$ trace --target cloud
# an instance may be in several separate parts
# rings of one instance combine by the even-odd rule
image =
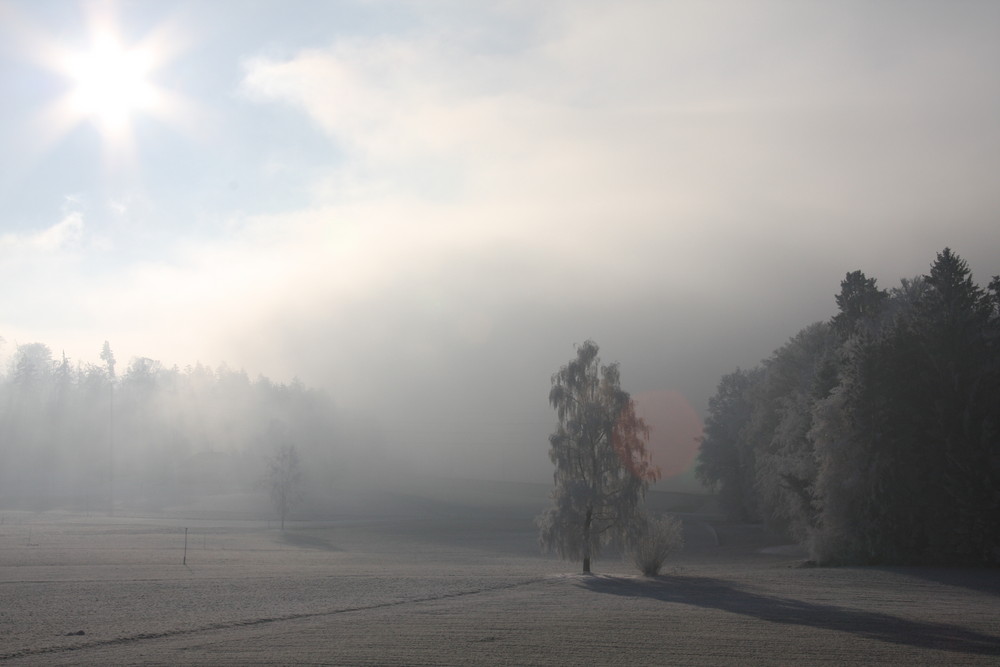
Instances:
[[[738,250],[765,246],[776,234],[817,243],[816,254],[829,254],[831,243],[850,251],[850,233],[869,231],[876,220],[887,230],[907,222],[925,229],[953,212],[982,204],[964,196],[963,189],[981,190],[989,172],[988,151],[975,151],[979,141],[996,142],[985,110],[1000,106],[984,52],[942,48],[963,36],[925,9],[906,16],[906,28],[931,32],[923,43],[892,31],[891,17],[876,11],[859,18],[847,10],[813,7],[791,11],[774,5],[626,3],[561,5],[535,38],[514,51],[482,52],[448,33],[342,40],[326,49],[310,49],[288,59],[256,59],[247,62],[244,91],[258,101],[280,102],[300,109],[347,157],[316,191],[328,197],[382,198],[404,194],[472,208],[477,232],[530,241],[553,252],[584,254],[609,242],[625,253],[654,242],[685,247],[682,257],[702,258],[723,250],[719,241],[729,236]],[[499,225],[481,212],[506,211]],[[683,262],[679,275],[695,268]]]
[[[844,271],[861,266],[873,269],[889,254],[896,263],[914,254],[912,238],[922,247],[947,244],[940,221],[957,217],[978,220],[999,202],[996,194],[984,200],[991,159],[969,149],[991,131],[987,116],[945,138],[937,130],[966,101],[998,110],[997,97],[981,90],[980,81],[991,80],[981,56],[938,58],[940,44],[919,44],[900,34],[886,47],[881,34],[845,10],[814,8],[786,12],[773,5],[726,5],[724,10],[695,4],[579,3],[550,11],[533,37],[506,51],[484,51],[447,31],[351,39],[282,59],[258,58],[247,61],[242,90],[253,100],[298,108],[326,137],[342,159],[312,187],[320,206],[339,208],[336,226],[366,225],[415,250],[382,265],[385,271],[406,273],[406,263],[441,269],[472,253],[492,267],[509,252],[518,274],[482,273],[474,279],[487,290],[502,280],[508,293],[543,292],[553,299],[580,303],[634,293],[637,301],[702,300],[731,310],[736,299],[755,299],[764,307],[805,300],[789,293],[823,287],[831,294]],[[918,12],[907,24],[925,29],[937,19]],[[362,243],[357,254],[386,255]],[[891,32],[888,16],[868,17]]]
[[[551,372],[574,343],[595,335],[612,357],[630,360],[648,390],[687,386],[700,407],[721,371],[753,363],[806,323],[830,315],[839,279],[856,267],[881,276],[886,285],[923,270],[940,247],[964,245],[975,266],[998,248],[983,221],[1000,205],[1000,195],[986,183],[997,165],[993,148],[1000,139],[990,118],[1000,107],[992,64],[1000,50],[975,23],[995,20],[995,11],[959,19],[927,6],[906,14],[859,7],[624,2],[559,4],[532,18],[534,32],[504,49],[486,49],[447,26],[392,36],[349,38],[283,58],[247,60],[242,90],[249,100],[296,109],[323,134],[338,160],[313,186],[316,216],[309,239],[326,229],[333,246],[314,243],[301,256],[317,270],[300,305],[272,329],[338,377],[394,401],[393,374],[427,377],[427,396],[452,396],[468,411],[489,409],[448,384],[462,384],[463,365],[478,364],[511,392],[544,392],[547,374],[514,376],[510,357],[524,354]],[[480,28],[502,11],[493,7],[471,22]],[[510,346],[502,361],[489,356],[499,345]],[[323,264],[332,247],[351,249]]]
[[[405,442],[408,423],[423,425],[410,436],[458,467],[545,466],[546,396],[550,374],[572,355],[572,343],[595,337],[608,361],[619,359],[630,391],[679,391],[700,411],[721,373],[757,362],[803,325],[832,314],[833,296],[845,272],[861,267],[887,286],[926,269],[936,251],[949,244],[985,276],[999,249],[995,232],[1000,102],[995,10],[983,7],[795,5],[784,3],[660,3],[422,4],[414,23],[394,33],[342,37],[327,46],[245,59],[240,91],[243,114],[267,109],[268,137],[283,137],[281,123],[315,128],[309,158],[327,166],[301,189],[309,195],[279,209],[232,214],[224,233],[176,239],[164,252],[82,280],[67,279],[59,297],[74,304],[76,329],[95,351],[106,337],[121,351],[179,362],[224,360],[253,372],[327,385],[338,401],[378,412],[389,436]],[[41,244],[66,249],[84,241],[69,222]],[[29,244],[28,238],[7,235],[0,245]]]
[[[39,231],[28,233],[9,233],[0,235],[0,253],[11,255],[26,253],[50,254],[73,249],[78,247],[83,237],[84,227],[83,215],[79,212],[70,212],[64,216],[62,220],[49,227]]]

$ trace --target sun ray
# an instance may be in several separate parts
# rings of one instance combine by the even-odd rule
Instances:
[[[162,88],[156,81],[157,72],[176,57],[188,45],[177,25],[169,21],[160,22],[138,42],[125,40],[109,4],[94,4],[89,6],[86,24],[86,40],[81,44],[69,45],[18,17],[6,17],[17,21],[22,49],[43,67],[66,80],[66,92],[41,110],[37,118],[39,149],[43,155],[67,135],[82,126],[91,126],[100,136],[105,168],[135,173],[138,163],[135,121],[141,116],[146,116],[187,131],[197,123],[192,119],[198,115],[194,105],[179,92]]]

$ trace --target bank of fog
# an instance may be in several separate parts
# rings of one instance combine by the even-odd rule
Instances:
[[[65,509],[84,511],[161,511],[192,506],[215,507],[258,514],[268,512],[268,496],[264,483],[269,461],[282,446],[295,446],[301,465],[301,511],[321,510],[332,503],[336,487],[342,492],[386,465],[377,435],[363,427],[361,420],[340,413],[328,393],[305,387],[299,382],[279,383],[262,376],[252,381],[244,371],[195,365],[181,369],[147,358],[133,358],[123,370],[117,367],[112,348],[105,343],[98,364],[54,357],[47,344],[32,343],[16,345],[0,378],[0,507],[40,510]]]

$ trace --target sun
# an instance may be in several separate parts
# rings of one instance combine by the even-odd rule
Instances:
[[[11,14],[17,22],[26,54],[49,72],[58,76],[64,84],[63,92],[40,111],[35,122],[39,153],[44,153],[76,130],[89,127],[99,135],[105,166],[117,173],[138,173],[138,135],[141,131],[139,120],[147,117],[185,133],[197,133],[200,116],[195,104],[180,92],[160,86],[161,70],[189,46],[189,30],[173,19],[156,22],[137,42],[124,38],[111,3],[93,3],[86,6],[85,31],[76,37],[63,35],[58,37],[16,14]]]
[[[129,155],[134,152],[133,124],[138,114],[159,115],[163,112],[165,94],[152,82],[152,76],[163,59],[152,43],[126,46],[109,20],[92,22],[89,48],[77,51],[64,50],[58,68],[68,81],[69,89],[62,102],[69,124],[75,126],[87,121],[100,132],[107,153]],[[126,158],[131,162],[135,155]]]
[[[159,92],[148,78],[152,70],[153,61],[149,52],[141,48],[125,49],[115,35],[106,32],[94,36],[94,43],[89,51],[68,54],[65,70],[74,85],[68,102],[75,113],[94,122],[105,135],[112,137],[119,136],[128,131],[133,115],[139,111],[155,112]]]

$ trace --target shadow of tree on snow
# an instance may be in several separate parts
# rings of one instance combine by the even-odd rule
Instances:
[[[874,567],[873,570],[890,571],[895,574],[904,575],[919,579],[956,587],[962,587],[977,592],[1000,597],[1000,569],[989,569],[972,567],[966,568],[957,567],[951,568],[921,567],[917,566],[907,567]]]
[[[991,655],[1000,655],[1000,637],[984,634],[958,626],[910,620],[885,614],[799,600],[765,595],[744,590],[725,580],[694,576],[662,576],[650,579],[632,579],[602,576],[580,578],[580,586],[598,593],[647,598],[668,602],[711,608],[773,622],[839,631],[881,641],[947,651]]]

